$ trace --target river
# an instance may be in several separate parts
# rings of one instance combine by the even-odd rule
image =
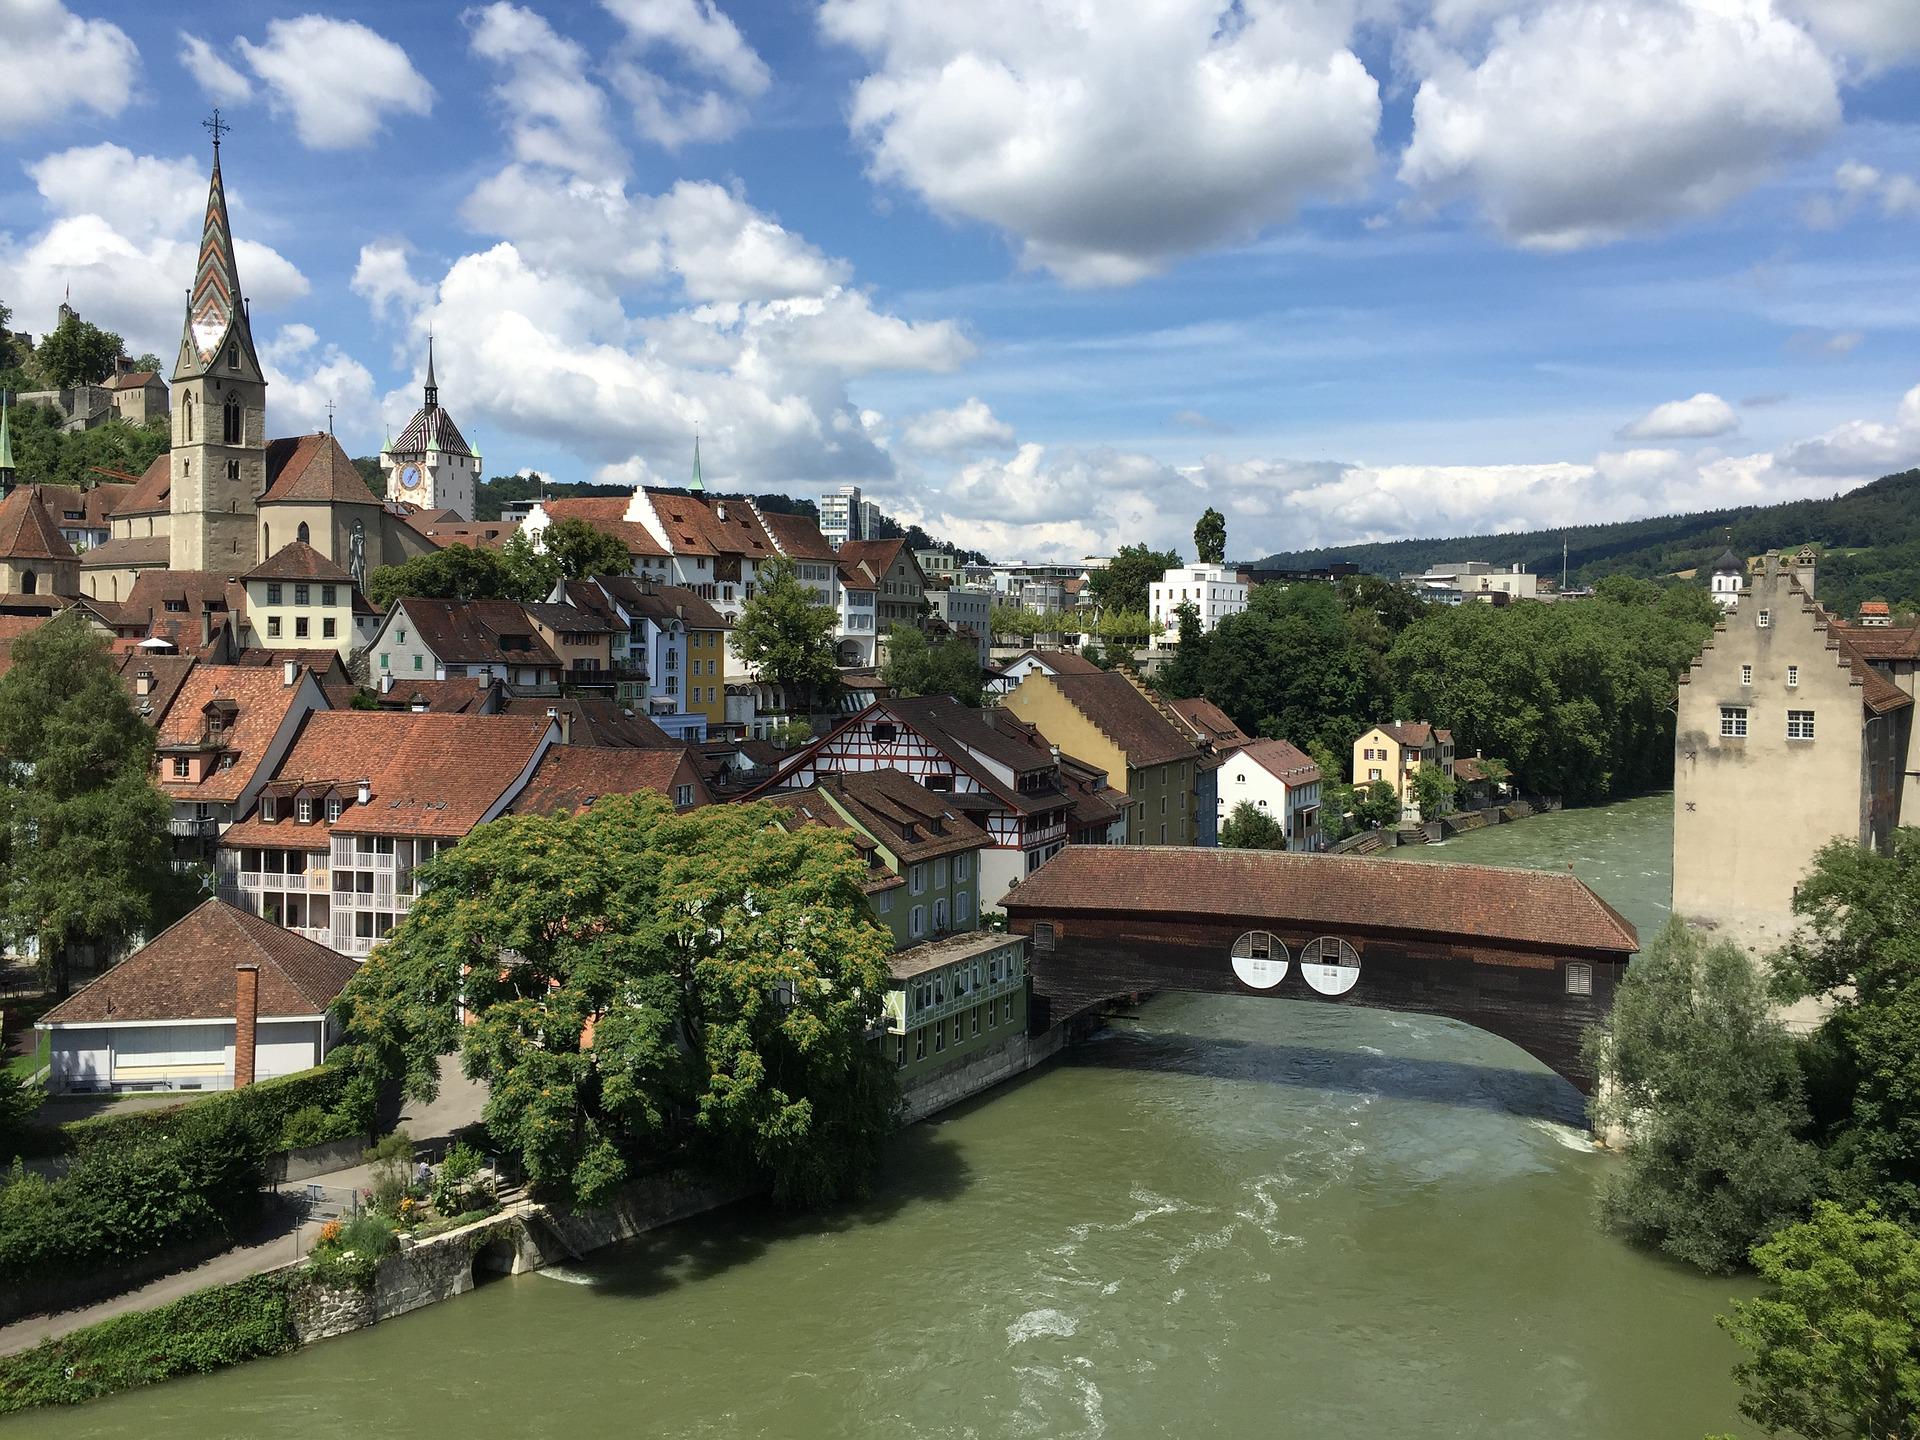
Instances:
[[[743,1209],[671,1228],[586,1266],[498,1281],[469,1296],[294,1355],[21,1421],[44,1436],[216,1437],[519,1436],[830,1437],[1302,1437],[1447,1436],[1622,1440],[1697,1436],[1735,1424],[1732,1350],[1712,1322],[1746,1283],[1710,1280],[1632,1251],[1594,1229],[1591,1200],[1610,1163],[1583,1142],[1578,1096],[1511,1045],[1453,1021],[1265,999],[1166,995],[1050,1068],[898,1138],[884,1187],[871,1202],[822,1219],[778,1219]],[[1634,801],[1465,836],[1423,857],[1574,865],[1645,930],[1661,916],[1667,833],[1663,802]]]

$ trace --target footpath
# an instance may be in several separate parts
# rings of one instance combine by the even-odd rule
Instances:
[[[117,1316],[151,1309],[201,1289],[281,1267],[303,1257],[310,1250],[323,1221],[304,1219],[302,1207],[284,1203],[271,1207],[269,1219],[243,1243],[193,1267],[168,1274],[139,1287],[85,1307],[23,1318],[0,1328],[0,1356],[14,1354],[48,1340]],[[468,1081],[460,1072],[457,1059],[449,1057],[442,1062],[440,1095],[430,1106],[409,1105],[397,1122],[419,1146],[431,1147],[478,1120],[485,1097],[484,1087]],[[330,1191],[357,1191],[369,1188],[373,1178],[369,1165],[358,1164],[289,1184],[281,1196],[299,1195],[310,1185],[326,1187]]]

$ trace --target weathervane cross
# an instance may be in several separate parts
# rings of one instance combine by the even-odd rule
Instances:
[[[202,126],[210,132],[213,138],[213,143],[216,153],[220,146],[222,136],[233,128],[221,120],[219,108],[215,106],[210,118],[202,121]]]

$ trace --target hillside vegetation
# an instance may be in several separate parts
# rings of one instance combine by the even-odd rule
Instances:
[[[1884,477],[1847,493],[1831,497],[1541,531],[1382,542],[1279,553],[1260,563],[1294,569],[1348,560],[1371,573],[1393,577],[1422,570],[1434,563],[1473,559],[1508,565],[1518,563],[1544,576],[1559,578],[1562,540],[1567,544],[1570,584],[1592,584],[1610,573],[1655,579],[1709,564],[1728,540],[1742,556],[1812,544],[1825,552],[1817,581],[1820,598],[1839,613],[1851,613],[1861,600],[1880,596],[1908,609],[1920,607],[1920,469]]]

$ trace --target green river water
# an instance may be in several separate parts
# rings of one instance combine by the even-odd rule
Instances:
[[[14,1422],[45,1437],[337,1437],[400,1436],[975,1437],[1448,1436],[1616,1440],[1698,1436],[1735,1425],[1732,1351],[1712,1320],[1746,1284],[1706,1279],[1639,1254],[1595,1231],[1591,1200],[1611,1160],[1585,1145],[1575,1092],[1506,1042],[1451,1021],[1248,997],[1164,996],[1051,1067],[900,1137],[877,1199],[826,1219],[779,1219],[742,1209],[671,1228],[586,1265],[490,1283],[474,1294],[287,1357]],[[1463,838],[1417,857],[1573,866],[1646,931],[1666,905],[1668,801],[1660,798],[1547,817]]]

